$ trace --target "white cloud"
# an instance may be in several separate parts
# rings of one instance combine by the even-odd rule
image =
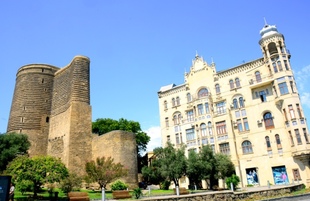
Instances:
[[[159,126],[155,126],[157,127],[151,127],[144,131],[145,132],[151,137],[150,143],[149,141],[147,148],[147,151],[153,151],[153,149],[157,147],[161,147],[161,130]]]
[[[310,65],[309,65],[305,67],[304,67],[299,71],[294,71],[296,81],[298,85],[298,87],[300,91],[301,92],[305,92],[303,91],[307,90],[307,86],[309,86],[310,70]]]
[[[302,104],[307,107],[310,108],[310,93],[308,92],[303,92],[303,94],[302,92],[300,96]]]

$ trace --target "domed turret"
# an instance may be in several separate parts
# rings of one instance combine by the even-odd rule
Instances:
[[[260,34],[262,38],[264,38],[268,36],[270,36],[274,34],[278,33],[278,31],[275,25],[271,25],[265,24],[265,25],[261,31],[260,29]]]

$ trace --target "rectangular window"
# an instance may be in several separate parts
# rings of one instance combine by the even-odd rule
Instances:
[[[187,119],[189,122],[194,121],[194,117],[193,110],[189,110],[188,112],[187,110]]]
[[[186,135],[187,141],[194,140],[195,138],[195,133],[193,128],[189,129],[186,129]]]
[[[212,137],[210,137],[210,143],[213,144],[214,144],[214,138]]]
[[[235,117],[238,118],[240,117],[240,111],[235,111]]]
[[[237,122],[238,131],[240,132],[244,131],[243,130],[241,119],[238,119]]]
[[[289,111],[291,118],[291,119],[295,119],[296,118],[295,115],[294,110],[292,105],[288,105]]]
[[[295,130],[295,134],[297,142],[299,145],[302,144],[301,137],[300,136],[299,129],[295,129],[294,132]]]
[[[249,127],[248,121],[247,118],[243,118],[244,129],[247,131],[250,130]]]
[[[209,144],[208,143],[208,139],[202,139],[201,141],[203,145]]]
[[[306,143],[309,143],[309,140],[308,135],[306,129],[307,128],[303,128],[303,132]]]
[[[220,135],[222,135],[227,133],[226,128],[226,122],[224,121],[220,122],[217,122],[216,125],[217,134]]]
[[[296,104],[297,111],[299,118],[303,118],[299,104]]]
[[[210,113],[209,108],[209,104],[207,103],[205,103],[205,109],[206,113]]]
[[[165,123],[166,127],[169,127],[169,121],[167,116],[165,119]]]
[[[286,82],[282,82],[284,83],[280,83],[278,84],[281,96],[282,95],[284,95],[289,93],[288,88]]]
[[[246,110],[244,109],[242,110],[241,111],[242,117],[245,117],[246,115]]]
[[[294,180],[300,180],[301,178],[299,172],[299,171],[300,170],[296,169],[291,170],[293,171],[293,174]]]
[[[228,155],[230,154],[230,150],[229,143],[224,143],[219,145],[220,151],[222,153]]]
[[[294,142],[293,137],[290,130],[289,132],[288,130],[291,142],[291,146],[294,146]]]
[[[287,60],[284,60],[285,69],[288,70],[289,70],[288,64]]]
[[[167,142],[170,142],[171,141],[170,136],[169,134],[167,137]]]
[[[204,114],[204,109],[202,104],[198,104],[200,105],[197,105],[198,113],[198,115],[200,115]]]
[[[290,81],[290,85],[292,93],[296,93],[293,82],[294,81]]]
[[[176,134],[176,144],[180,144],[180,139],[179,134]]]
[[[226,109],[225,102],[220,102],[216,104],[217,109],[217,113],[219,114],[223,114],[226,113]]]

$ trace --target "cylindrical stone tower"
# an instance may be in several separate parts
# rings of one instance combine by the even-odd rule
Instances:
[[[12,103],[8,125],[7,132],[14,132],[27,134],[31,143],[31,147],[29,151],[29,155],[46,155],[48,139],[49,125],[51,110],[51,104],[54,74],[59,68],[50,65],[42,64],[32,64],[21,67],[18,71],[16,77],[16,83]]]

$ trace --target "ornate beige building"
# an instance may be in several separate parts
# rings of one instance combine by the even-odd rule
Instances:
[[[309,168],[310,148],[308,130],[305,117],[303,112],[290,61],[291,56],[285,44],[284,36],[278,32],[276,27],[266,24],[260,32],[261,38],[259,42],[263,57],[223,71],[217,71],[214,63],[208,64],[198,54],[194,59],[189,73],[185,73],[183,84],[163,86],[158,93],[162,141],[163,146],[169,141],[177,146],[183,143],[187,145],[187,151],[192,150],[198,151],[204,145],[210,144],[214,152],[219,152],[230,155],[236,169],[236,173],[241,179],[241,186],[254,185],[267,185],[268,180],[271,184],[283,184],[295,182],[302,182],[310,187],[310,172]]]

